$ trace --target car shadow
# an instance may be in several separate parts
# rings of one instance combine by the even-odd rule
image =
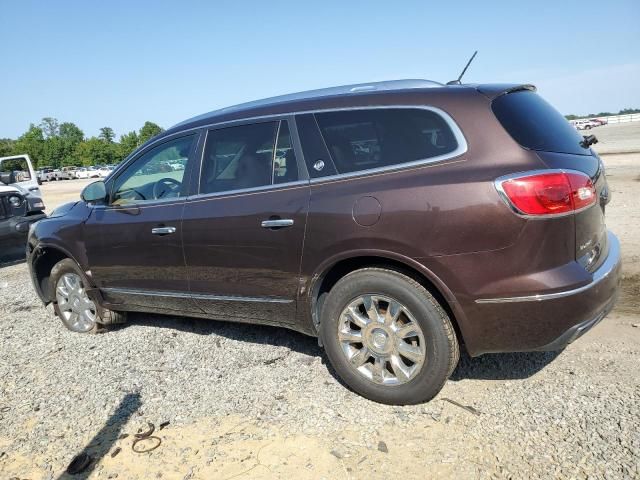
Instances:
[[[233,340],[257,344],[284,347],[296,352],[312,357],[319,357],[321,361],[335,381],[346,388],[349,388],[339,376],[329,361],[322,347],[318,346],[318,339],[284,327],[279,327],[246,323],[242,323],[186,317],[130,312],[126,324],[110,327],[114,329],[127,328],[127,326],[134,325],[164,328],[203,335],[218,335]]]
[[[468,379],[481,380],[515,380],[528,378],[541,371],[553,361],[562,351],[546,352],[531,352],[486,354],[474,358],[469,356],[466,352],[462,351],[458,365],[449,379],[456,381]]]
[[[311,356],[325,356],[322,348],[318,346],[318,339],[283,327],[277,327],[247,323],[241,323],[185,317],[140,313],[129,313],[127,322],[118,328],[125,328],[129,325],[148,326],[168,329],[203,335],[219,335],[229,339],[257,344],[262,344],[288,348],[299,353]]]
[[[69,459],[70,464],[65,471],[56,480],[76,480],[87,479],[93,472],[100,459],[107,455],[120,436],[122,428],[128,421],[131,416],[140,408],[142,403],[139,393],[130,393],[125,395],[114,412],[109,418],[105,424],[86,445],[83,449]]]
[[[130,313],[128,323],[119,328],[124,328],[128,325],[135,325],[157,327],[205,335],[218,335],[238,341],[284,347],[305,355],[320,357],[332,375],[339,383],[344,384],[330,365],[323,348],[318,345],[317,339],[286,328],[183,317],[136,313]],[[466,379],[483,380],[513,380],[529,378],[549,365],[561,352],[535,352],[488,354],[473,358],[462,349],[458,365],[451,376],[451,380],[458,381]]]

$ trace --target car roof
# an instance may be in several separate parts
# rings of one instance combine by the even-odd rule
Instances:
[[[345,85],[282,95],[244,103],[223,108],[190,118],[173,126],[152,140],[185,130],[222,122],[273,115],[355,106],[393,104],[405,104],[409,94],[439,95],[472,90],[492,99],[502,94],[520,90],[535,90],[535,86],[519,84],[468,84],[446,85],[431,80],[415,79],[406,79]]]

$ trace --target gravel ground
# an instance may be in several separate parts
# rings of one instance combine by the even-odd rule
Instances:
[[[636,152],[640,151],[640,121],[599,126],[589,130],[579,131],[583,135],[593,134],[597,137],[598,142],[594,147],[596,151],[601,154],[611,154],[631,152]]]
[[[602,323],[562,353],[488,355],[473,360],[465,356],[440,395],[428,404],[409,407],[393,407],[374,404],[350,392],[336,379],[315,339],[282,329],[140,314],[133,315],[129,325],[97,335],[76,335],[65,330],[49,308],[44,309],[33,294],[25,263],[0,268],[0,478],[38,479],[69,478],[285,478],[387,478],[400,475],[406,478],[443,477],[470,478],[640,478],[640,343],[639,312],[640,273],[637,269],[640,203],[637,196],[640,155],[605,157],[614,194],[608,217],[609,227],[621,233],[626,273],[622,298],[616,310]],[[131,451],[132,435],[151,422],[157,426],[168,420],[171,424],[155,434],[163,441],[158,449],[141,455]],[[84,474],[67,477],[63,473],[73,456],[85,451],[96,460]]]

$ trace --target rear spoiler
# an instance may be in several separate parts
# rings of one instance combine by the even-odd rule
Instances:
[[[475,87],[477,91],[489,99],[492,100],[500,96],[519,91],[530,91],[534,92],[537,90],[535,86],[531,84],[488,84],[486,85],[478,85]]]

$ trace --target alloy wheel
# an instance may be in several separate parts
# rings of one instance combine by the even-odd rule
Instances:
[[[58,309],[62,320],[69,329],[78,332],[88,332],[95,326],[97,313],[95,303],[87,296],[81,277],[75,273],[64,273],[57,282],[56,287],[56,297]]]
[[[426,361],[426,347],[423,332],[416,320],[405,306],[391,297],[373,294],[361,296],[350,302],[340,315],[337,336],[343,353],[346,357],[350,366],[367,379],[379,385],[398,385],[410,382],[419,372]]]

